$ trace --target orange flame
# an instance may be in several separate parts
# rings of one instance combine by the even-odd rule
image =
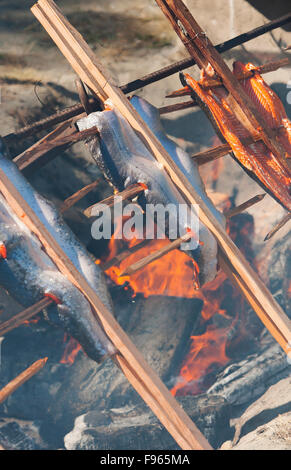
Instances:
[[[80,344],[72,337],[68,337],[68,336],[65,332],[64,341],[66,343],[67,343],[62,357],[60,361],[61,364],[71,365],[73,364],[78,353],[81,349],[82,349]]]

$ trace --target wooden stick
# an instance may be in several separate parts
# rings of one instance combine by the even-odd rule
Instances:
[[[122,201],[128,199],[132,199],[142,192],[146,189],[147,189],[145,185],[138,183],[132,185],[124,190],[113,195],[99,202],[92,205],[83,211],[84,215],[89,218],[91,217],[92,210],[96,210],[101,204],[104,204],[110,207],[114,205],[114,201],[116,197],[120,197]]]
[[[3,388],[0,391],[0,404],[2,403],[23,384],[35,375],[44,367],[46,363],[48,358],[44,358],[39,360],[34,363],[20,374]]]
[[[209,149],[205,151],[197,153],[191,156],[199,166],[203,165],[210,162],[222,157],[232,152],[232,147],[227,143],[225,143]],[[241,138],[241,142],[245,145],[249,145],[253,143],[261,140],[259,136],[254,136],[242,139]]]
[[[170,22],[190,54],[200,68],[206,68],[209,62],[211,64],[216,73],[221,79],[226,89],[229,91],[228,102],[234,113],[244,124],[248,128],[253,130],[252,134],[259,132],[262,139],[271,152],[280,160],[281,165],[288,170],[288,167],[284,157],[284,151],[271,128],[270,129],[250,98],[243,89],[239,82],[230,70],[205,33],[201,28],[185,5],[182,0],[156,0],[156,2]]]
[[[59,123],[83,113],[85,108],[79,103],[70,107],[60,111],[50,116],[18,130],[3,137],[6,143],[8,144],[16,139],[22,139],[36,133],[47,129]],[[121,89],[124,93],[130,93],[174,74],[195,65],[195,61],[189,57],[147,75],[122,86]],[[259,36],[291,22],[291,12],[281,17],[231,39],[215,46],[218,52],[222,53],[247,42]],[[90,97],[89,102],[93,110],[98,110],[98,101]]]
[[[45,297],[39,301],[32,306],[26,309],[15,315],[6,321],[4,322],[0,322],[0,336],[3,336],[12,330],[23,324],[23,323],[39,313],[45,308],[46,308],[54,302],[50,298]]]
[[[197,105],[193,99],[190,101],[184,102],[166,106],[159,108],[160,115],[182,110],[191,108],[197,106]]]
[[[264,323],[270,325],[270,318],[280,332],[279,343],[285,351],[290,347],[286,345],[291,339],[291,332],[290,321],[273,297],[216,219],[201,197],[196,192],[188,180],[174,162],[166,151],[117,86],[113,82],[112,78],[106,73],[97,61],[94,55],[82,37],[63,16],[60,11],[51,0],[40,0],[31,10],[39,20],[76,71],[80,78],[96,92],[107,96],[135,130],[147,143],[156,158],[164,167],[189,204],[197,204],[201,207],[199,213],[200,219],[216,238],[226,258],[230,263],[233,271],[243,279],[249,291],[255,295],[258,304],[263,306],[265,313]],[[110,338],[116,338],[111,323],[106,321],[102,312],[98,310],[100,318],[105,330]],[[120,346],[123,350],[123,354],[128,360],[132,356],[122,343]],[[139,369],[139,364],[135,362],[135,368]],[[270,327],[271,334],[276,333]]]
[[[62,213],[69,209],[70,208],[88,194],[96,188],[100,183],[103,179],[102,178],[98,178],[97,180],[89,184],[76,192],[72,195],[67,198],[63,203],[60,208],[60,212]]]
[[[56,129],[55,129],[47,135],[38,141],[19,155],[13,159],[21,171],[27,167],[27,166],[31,164],[43,154],[43,147],[50,149],[50,143],[54,140],[60,136],[64,135],[65,131],[71,126],[72,118],[60,124]]]
[[[275,227],[268,233],[264,239],[264,241],[266,241],[270,239],[291,219],[291,214],[289,213],[287,213],[279,223],[277,223]]]

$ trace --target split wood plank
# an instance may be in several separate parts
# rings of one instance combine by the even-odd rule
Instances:
[[[250,295],[254,295],[257,303],[266,312],[260,317],[265,325],[278,341],[281,346],[286,352],[290,350],[291,332],[291,322],[261,280],[229,237],[223,227],[219,224],[214,215],[186,178],[154,135],[109,75],[98,62],[94,54],[82,37],[71,25],[52,0],[41,0],[31,8],[33,13],[47,31],[81,79],[97,94],[103,99],[110,98],[114,105],[128,121],[140,137],[145,140],[155,157],[164,167],[189,204],[199,204],[199,215],[201,220],[216,238],[226,258],[231,263],[231,269],[244,280],[247,289]],[[279,338],[272,326],[274,323],[280,332]],[[205,50],[205,43],[201,44]]]
[[[237,116],[249,128],[259,133],[265,144],[275,156],[279,159],[281,163],[286,169],[288,168],[284,157],[284,152],[273,131],[266,123],[260,114],[252,101],[245,92],[237,79],[230,70],[221,56],[217,51],[208,37],[205,31],[203,31],[185,5],[182,0],[156,0],[156,2],[169,20],[177,34],[194,60],[201,69],[206,68],[209,62],[217,74],[221,79],[225,87],[229,93],[229,104],[231,104],[233,111]]]

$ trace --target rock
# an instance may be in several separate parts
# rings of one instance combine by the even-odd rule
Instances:
[[[286,355],[277,344],[274,344],[263,347],[259,354],[250,355],[246,359],[226,367],[215,383],[208,389],[207,393],[223,396],[230,404],[237,405],[241,405],[249,402],[265,392],[269,386],[276,382],[280,379],[290,374],[290,364],[288,364]]]
[[[121,408],[113,408],[102,411],[91,411],[76,418],[73,430],[64,437],[65,449],[70,450],[108,450],[119,450],[123,449],[130,450],[170,450],[179,449],[174,440],[153,414],[144,404],[140,406],[125,406]],[[218,446],[229,431],[229,408],[226,400],[216,396],[209,397],[203,395],[195,397],[189,397],[177,398],[191,418],[214,447]]]
[[[234,445],[239,441],[240,437],[253,432],[257,427],[261,426],[262,432],[269,428],[268,422],[277,420],[280,415],[284,422],[286,413],[290,415],[291,409],[291,378],[287,377],[272,386],[257,400],[248,407],[238,419],[231,421],[235,426],[235,435],[233,441]],[[289,444],[291,444],[291,427],[289,423]],[[280,418],[274,427],[280,426]],[[287,428],[285,434],[288,436]]]

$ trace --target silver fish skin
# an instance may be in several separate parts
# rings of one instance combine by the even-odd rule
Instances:
[[[60,304],[48,308],[49,317],[59,326],[61,326],[79,342],[89,357],[98,362],[115,353],[116,349],[104,332],[93,312],[89,303],[82,293],[63,275],[59,271],[57,267],[43,249],[39,240],[11,210],[4,197],[0,193],[0,242],[4,243],[7,251],[7,259],[0,259],[0,284],[22,305],[27,307],[39,300],[46,294],[52,294],[60,300]],[[0,166],[60,245],[80,272],[84,276],[106,306],[112,311],[112,304],[103,274],[71,231],[53,206],[35,191],[20,173],[14,164],[0,154]]]
[[[143,193],[147,204],[168,204],[187,206],[185,201],[167,174],[136,134],[128,123],[121,115],[118,110],[108,110],[101,112],[95,112],[77,122],[79,130],[84,130],[96,126],[100,134],[100,148],[97,144],[96,139],[88,143],[93,158],[99,162],[101,153],[103,160],[103,166],[106,166],[107,175],[111,172],[111,181],[114,186],[121,190],[134,183],[140,182],[146,184],[148,189]],[[132,97],[131,102],[136,109],[186,176],[220,222],[224,226],[224,217],[213,205],[206,194],[196,166],[192,164],[189,155],[180,148],[165,135],[161,125],[158,110],[144,100],[138,97]],[[217,244],[215,239],[208,229],[207,229],[198,219],[195,227],[199,227],[199,239],[202,243],[194,250],[190,251],[182,245],[180,249],[186,249],[188,254],[192,256],[199,264],[200,272],[199,276],[201,285],[212,280],[217,272]],[[186,208],[179,217],[179,236],[184,235],[189,227],[190,209]],[[142,198],[140,198],[141,205],[144,205]],[[194,213],[194,218],[199,218]]]

